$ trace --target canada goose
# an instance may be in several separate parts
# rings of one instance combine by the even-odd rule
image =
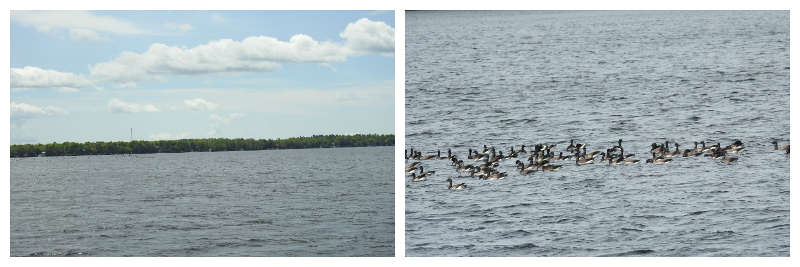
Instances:
[[[719,143],[718,143],[715,145],[710,146],[706,147],[703,140],[703,142],[701,142],[703,145],[703,152],[705,153],[712,152],[716,150],[720,147]]]
[[[712,158],[713,159],[720,159],[724,158],[725,154],[724,150],[718,148],[714,150],[713,150],[711,154],[707,154],[706,156],[708,156]]]
[[[618,141],[618,145],[613,147],[615,149],[617,148],[622,149],[622,141],[621,137]]]
[[[516,163],[515,163],[517,168],[522,170],[527,169],[533,166],[535,166],[533,162],[532,162],[528,164],[524,164],[522,161],[518,160],[517,159]]]
[[[744,148],[743,142],[737,139],[737,140],[734,141],[729,147],[741,150],[742,149]]]
[[[416,181],[422,181],[426,179],[425,177],[426,177],[425,175],[421,175],[417,176],[416,173],[412,173],[411,175],[412,181],[418,180]]]
[[[464,189],[467,187],[465,183],[457,184],[454,185],[451,177],[446,180],[449,182],[448,189],[453,190],[457,190]]]
[[[671,159],[669,159],[657,157],[655,153],[652,153],[652,158],[645,161],[648,163],[667,163],[673,160]]]
[[[634,156],[634,154],[633,153],[627,154],[624,153],[624,149],[620,147],[620,154],[623,158],[624,159],[629,158]]]
[[[790,149],[788,145],[787,144],[786,149],[785,155],[787,158],[790,157]]]
[[[407,170],[410,169],[417,167],[417,166],[422,163],[420,162],[414,162],[407,164],[406,167]]]
[[[790,145],[786,144],[788,145],[782,146],[778,146],[778,142],[774,140],[770,143],[774,144],[774,149],[777,150],[788,150]]]
[[[668,152],[668,147],[664,147],[663,145],[655,143],[652,143],[650,152],[653,153],[659,153],[659,154],[663,153]]]
[[[435,174],[435,171],[429,171],[425,172],[423,168],[423,166],[419,166],[420,177],[424,177],[426,176]]]
[[[431,155],[426,155],[428,156],[424,156],[420,159],[423,160],[428,160],[433,158],[437,156]]]
[[[547,164],[549,165],[541,165],[537,167],[538,170],[545,171],[554,171],[559,169],[563,166],[561,165],[551,165]]]
[[[602,152],[599,151],[594,151],[587,154],[586,151],[586,146],[583,146],[583,152],[584,158],[592,158]]]
[[[622,160],[618,158],[614,159],[616,158],[608,158],[607,160],[609,165],[617,165],[622,164]]]
[[[503,172],[499,172],[492,170],[487,176],[482,179],[487,180],[493,180],[502,179],[507,176],[507,173]]]
[[[621,155],[620,156],[618,160],[618,161],[624,164],[635,164],[639,162],[641,160],[633,159],[625,159],[625,157]]]
[[[735,154],[744,149],[744,147],[742,146],[736,146],[730,145],[732,146],[725,147],[723,150],[728,154]]]
[[[679,150],[679,145],[677,142],[675,143],[676,149],[674,152],[665,151],[667,152],[662,153],[662,156],[665,157],[672,157],[676,156],[681,155],[681,152]]]
[[[570,141],[570,145],[566,147],[565,151],[566,150],[568,152],[575,152],[576,148],[575,144],[574,143],[574,139],[571,139]]]
[[[592,159],[582,158],[577,155],[576,156],[576,165],[581,165],[592,164],[594,163],[594,159]]]
[[[535,169],[520,169],[520,173],[521,175],[525,175],[533,173],[537,170]]]
[[[456,169],[458,173],[466,174],[470,172],[470,171],[474,171],[474,169],[475,167],[471,165],[467,165],[465,166],[460,166]]]
[[[565,160],[568,159],[563,156],[563,152],[559,152],[559,155],[551,158],[553,160]]]
[[[481,179],[487,176],[488,176],[488,174],[485,170],[485,168],[473,168],[469,171],[471,177],[475,177]]]
[[[681,155],[684,157],[694,157],[699,155],[703,153],[702,151],[699,151],[696,149],[692,150],[687,150]]]

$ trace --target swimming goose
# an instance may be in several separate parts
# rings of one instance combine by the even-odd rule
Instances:
[[[428,160],[433,158],[437,156],[434,155],[426,155],[428,156],[424,156],[420,159],[423,160]]]
[[[626,154],[624,153],[624,149],[620,147],[620,155],[624,158],[622,159],[626,159],[634,156],[634,154],[632,153]]]
[[[648,163],[667,163],[671,161],[673,160],[671,159],[669,159],[658,157],[657,158],[655,153],[652,153],[652,158],[645,161]]]
[[[413,168],[417,167],[417,166],[422,163],[420,162],[414,162],[407,164],[406,167],[407,170]]]
[[[730,145],[732,146],[728,146],[723,149],[727,154],[735,154],[744,149],[744,147],[742,146],[738,146]]]
[[[770,143],[774,144],[774,149],[777,150],[788,150],[790,145],[786,144],[788,145],[782,146],[778,146],[778,142],[774,140]]]
[[[734,157],[727,157],[723,155],[723,157],[721,159],[722,162],[728,163],[738,160],[738,158]]]
[[[641,160],[633,159],[625,159],[625,157],[621,155],[618,160],[619,161],[624,164],[635,164],[639,162]]]
[[[570,145],[566,147],[565,151],[566,150],[568,152],[575,152],[576,148],[575,144],[574,143],[574,139],[571,139],[570,141]]]
[[[502,173],[495,170],[491,170],[489,174],[487,176],[482,179],[487,180],[495,180],[502,179],[507,176],[507,173],[503,172]]]
[[[652,143],[650,152],[653,153],[662,153],[667,152],[668,148],[665,148],[663,145],[655,143]]]
[[[416,173],[412,173],[411,175],[412,181],[421,181],[425,180],[425,175],[423,175],[417,176]]]
[[[715,145],[710,146],[706,147],[704,143],[704,141],[700,142],[703,144],[703,152],[705,153],[712,152],[716,150],[720,147],[720,144],[718,143]]]
[[[677,156],[682,154],[679,150],[679,145],[676,141],[676,144],[675,142],[676,150],[672,152],[667,151],[663,153],[662,154],[663,157],[672,157]]]
[[[526,154],[529,152],[525,149],[525,145],[523,144],[518,152],[520,154]]]
[[[740,149],[740,150],[744,148],[743,142],[737,139],[737,140],[734,141],[729,147],[733,148]]]
[[[426,176],[435,174],[435,171],[429,171],[425,172],[423,169],[423,166],[419,166],[420,176],[420,177],[424,177]]]
[[[613,147],[612,149],[622,149],[622,140],[621,137],[618,141],[618,145]]]
[[[532,167],[536,165],[531,161],[529,164],[524,164],[522,161],[518,160],[517,159],[516,164],[515,162],[517,168],[522,170],[526,169],[530,169],[528,168]]]
[[[546,171],[554,171],[559,169],[563,166],[561,165],[552,165],[549,164],[545,165],[540,165],[536,168],[537,170]]]
[[[602,152],[599,151],[594,151],[587,154],[586,151],[586,146],[583,146],[583,152],[584,158],[592,158]]]
[[[454,185],[451,177],[446,180],[449,182],[448,189],[453,190],[457,190],[464,189],[467,187],[465,183],[457,184]]]
[[[786,149],[785,155],[787,158],[790,157],[790,149],[788,145],[787,144]]]
[[[592,164],[594,163],[594,159],[588,159],[579,157],[579,155],[576,155],[576,165],[581,165]]]

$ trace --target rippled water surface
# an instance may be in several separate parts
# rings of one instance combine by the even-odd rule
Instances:
[[[11,159],[11,256],[394,256],[394,220],[393,147],[259,151],[62,157]]]
[[[682,148],[693,148],[693,140],[726,145],[739,138],[746,145],[737,162],[728,165],[705,157],[677,158],[669,164],[603,165],[576,166],[573,161],[564,161],[562,170],[523,176],[513,167],[514,159],[503,161],[498,169],[510,174],[504,180],[486,181],[458,175],[446,160],[423,160],[423,167],[437,172],[425,182],[406,182],[406,252],[413,256],[789,256],[789,160],[768,142],[774,139],[786,145],[789,137],[789,13],[768,11],[746,12],[641,12],[406,12],[406,150],[413,147],[427,155],[450,148],[461,160],[466,158],[467,149],[491,145],[507,154],[511,145],[554,143],[561,152],[572,139],[589,145],[589,151],[610,148],[621,137],[626,152],[645,162],[651,142],[679,142]],[[449,191],[445,179],[469,185],[467,190]]]

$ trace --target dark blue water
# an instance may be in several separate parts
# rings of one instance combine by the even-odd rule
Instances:
[[[31,158],[11,159],[11,256],[394,256],[394,218],[393,147],[351,148],[164,154]]]
[[[737,162],[728,165],[705,157],[676,159],[669,164],[603,165],[576,166],[567,160],[561,170],[524,176],[515,171],[512,160],[503,162],[498,169],[511,175],[503,180],[485,181],[460,175],[444,160],[422,161],[424,167],[437,173],[424,182],[406,182],[406,254],[414,256],[789,256],[789,160],[769,143],[774,139],[785,145],[789,139],[789,12],[780,11],[723,11],[717,12],[671,11],[572,12],[468,11],[460,12],[406,12],[406,145],[429,154],[450,148],[463,160],[468,149],[491,145],[507,154],[510,146],[552,143],[562,152],[571,139],[589,144],[589,150],[606,150],[622,137],[626,152],[645,162],[651,142],[679,142],[682,148],[692,148],[694,140],[727,145],[739,138],[746,145]],[[469,190],[447,191],[447,177],[469,185]]]

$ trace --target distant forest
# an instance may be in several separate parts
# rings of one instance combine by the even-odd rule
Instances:
[[[394,146],[394,134],[385,135],[371,134],[362,135],[357,133],[356,135],[316,135],[309,137],[296,137],[284,139],[248,139],[238,138],[234,139],[220,138],[168,140],[155,141],[105,142],[93,142],[79,143],[71,142],[44,144],[11,145],[10,151],[11,157],[59,156],[129,154],[164,153],[173,153],[211,151],[227,151],[316,148],[345,147],[388,146]]]

